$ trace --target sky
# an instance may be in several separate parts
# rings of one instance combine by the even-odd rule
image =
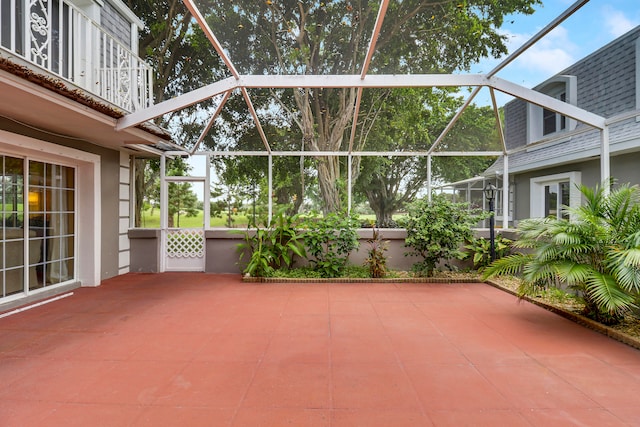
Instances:
[[[640,0],[591,0],[518,58],[497,74],[499,77],[527,87],[533,87],[607,44],[640,24]],[[536,6],[536,12],[532,15],[514,15],[505,20],[502,30],[508,38],[508,46],[510,53],[516,50],[573,4],[575,0],[543,0],[541,6]],[[473,67],[471,72],[484,73],[491,71],[500,61],[494,60],[485,60]],[[478,95],[477,102],[481,104],[489,103],[489,94],[484,92]],[[505,96],[497,96],[499,105],[511,99]]]

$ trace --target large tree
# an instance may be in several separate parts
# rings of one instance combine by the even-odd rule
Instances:
[[[360,72],[378,11],[379,1],[355,0],[316,1],[284,0],[246,2],[242,3],[213,0],[198,4],[240,73],[263,74],[356,74]],[[476,0],[406,0],[390,2],[383,27],[377,40],[376,54],[370,68],[370,73],[447,73],[466,68],[481,57],[502,55],[506,52],[504,37],[498,31],[505,15],[515,13],[532,13],[537,0],[506,0],[498,1]],[[279,97],[292,101],[282,109],[291,113],[291,119],[299,128],[306,151],[336,151],[343,149],[353,114],[357,91],[350,88],[302,88],[283,95],[283,91],[273,91]],[[339,157],[318,157],[317,174],[325,211],[339,211],[340,199],[337,185],[341,176],[341,163]],[[366,104],[361,111],[372,111]]]
[[[481,151],[502,151],[502,146],[496,118],[493,108],[488,106],[478,107],[472,104],[464,110],[460,118],[444,138],[438,147],[438,151],[464,151],[468,152]],[[495,157],[479,156],[452,156],[450,157],[436,157],[433,163],[433,175],[441,182],[453,182],[477,176],[486,169],[495,161]]]
[[[154,72],[153,99],[157,103],[200,87],[204,81],[212,81],[220,77],[224,71],[221,61],[211,50],[209,42],[194,21],[191,15],[180,0],[165,0],[161,2],[146,0],[127,0],[126,4],[146,24],[140,33],[139,51],[141,56],[152,65]],[[158,118],[157,124],[171,129],[174,140],[188,146],[194,142],[203,126],[202,122],[206,116],[197,112],[209,108],[208,103]],[[144,198],[157,182],[159,168],[143,158],[138,158],[135,164],[135,176],[136,208],[135,227],[140,226]]]
[[[376,114],[367,114],[361,125],[364,131],[358,143],[358,149],[366,143],[369,150],[393,152],[409,152],[419,150],[425,152],[432,146],[433,139],[444,129],[448,120],[461,102],[458,98],[451,95],[449,90],[433,88],[420,89],[416,88],[400,88],[381,91],[379,99],[370,103],[375,106]],[[409,201],[413,200],[422,189],[428,177],[426,156],[392,156],[379,157],[369,156],[358,159],[361,162],[354,189],[365,195],[376,217],[376,222],[379,227],[392,226],[392,215]]]
[[[405,88],[389,90],[370,126],[366,122],[362,124],[366,130],[369,149],[396,152],[419,150],[427,152],[462,103],[462,99],[453,95],[450,90],[432,88],[426,89]],[[403,156],[389,157],[363,157],[355,190],[365,194],[376,217],[377,224],[383,227],[393,224],[392,215],[412,200],[420,193],[425,191],[425,183],[429,180],[427,156]],[[491,107],[479,107],[470,104],[456,123],[439,144],[436,151],[474,151],[499,150],[500,143],[495,115]],[[432,181],[449,182],[476,176],[486,169],[496,159],[488,157],[452,157],[432,156]]]

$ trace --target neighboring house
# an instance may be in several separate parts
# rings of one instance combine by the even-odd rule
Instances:
[[[518,221],[527,218],[554,215],[566,218],[567,213],[563,206],[578,206],[582,199],[575,185],[584,184],[591,187],[602,183],[603,177],[601,171],[601,131],[517,98],[504,106],[505,141],[508,154],[509,198],[509,225],[517,225]],[[640,76],[640,28],[639,26],[533,89],[605,118],[609,134],[610,175],[620,183],[640,184]],[[492,181],[496,179],[500,188],[504,170],[504,162],[502,157],[483,174]],[[500,222],[502,205],[499,201],[497,215]],[[475,193],[481,197],[481,182]]]
[[[87,0],[38,2],[22,0],[0,0],[0,208],[0,310],[66,291],[76,286],[98,286],[102,280],[129,271],[129,243],[127,232],[130,225],[130,166],[132,155],[157,156],[163,151],[175,149],[165,131],[148,125],[119,132],[115,130],[116,120],[125,114],[151,105],[151,68],[137,57],[138,31],[144,24],[119,0]]]

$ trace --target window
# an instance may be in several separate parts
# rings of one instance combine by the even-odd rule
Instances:
[[[528,104],[527,117],[527,139],[528,143],[534,142],[561,132],[575,129],[577,122],[546,108],[540,107],[532,104]],[[548,81],[537,89],[539,91],[558,100],[576,105],[577,101],[577,82],[575,76],[556,76]]]
[[[570,214],[566,207],[577,207],[581,202],[581,197],[578,187],[581,182],[581,172],[570,172],[568,173],[532,178],[531,182],[530,205],[530,217],[548,217],[550,216],[563,219],[570,219]]]
[[[28,203],[29,211],[29,248],[39,248],[39,257],[30,257],[30,276],[35,275],[37,282],[30,280],[30,289],[56,284],[72,279],[74,270],[75,200],[75,172],[73,168],[48,163],[29,161],[29,170]]]
[[[547,217],[551,216],[564,219],[569,219],[569,215],[566,207],[570,205],[570,186],[569,181],[562,181],[560,182],[555,182],[544,186],[544,193],[545,201],[544,216]]]
[[[543,109],[543,135],[545,136],[556,132],[561,131],[566,129],[566,117],[547,109]],[[558,99],[566,103],[566,92],[559,93]]]
[[[7,156],[0,156],[0,214],[2,218],[0,245],[0,298],[23,293],[27,289],[32,290],[64,282],[74,278],[75,247],[75,168]],[[25,288],[25,278],[29,286]]]
[[[24,291],[24,243],[25,239],[24,222],[24,159],[6,156],[0,156],[0,192],[2,212],[2,232],[0,240],[0,285],[1,297],[9,296]]]

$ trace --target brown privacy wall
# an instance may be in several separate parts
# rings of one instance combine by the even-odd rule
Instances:
[[[205,231],[206,245],[206,259],[205,272],[212,273],[241,273],[241,268],[237,245],[242,242],[243,234],[223,229]],[[160,267],[161,247],[161,237],[160,230],[154,229],[130,229],[129,235],[131,250],[131,272],[158,272]],[[407,231],[403,229],[382,229],[380,231],[384,240],[388,241],[387,260],[387,266],[392,269],[399,270],[410,270],[412,265],[418,261],[417,257],[403,255],[409,249],[404,246]],[[364,264],[369,247],[367,240],[372,237],[372,229],[359,229],[358,233],[360,237],[360,248],[349,256],[350,264],[360,265]],[[471,268],[471,261],[451,261],[450,263],[461,269]],[[489,230],[477,230],[476,235],[483,237],[489,237]],[[507,230],[496,230],[509,238],[514,238],[514,233]],[[307,261],[298,259],[296,265],[302,265]],[[243,260],[247,260],[247,254]]]

